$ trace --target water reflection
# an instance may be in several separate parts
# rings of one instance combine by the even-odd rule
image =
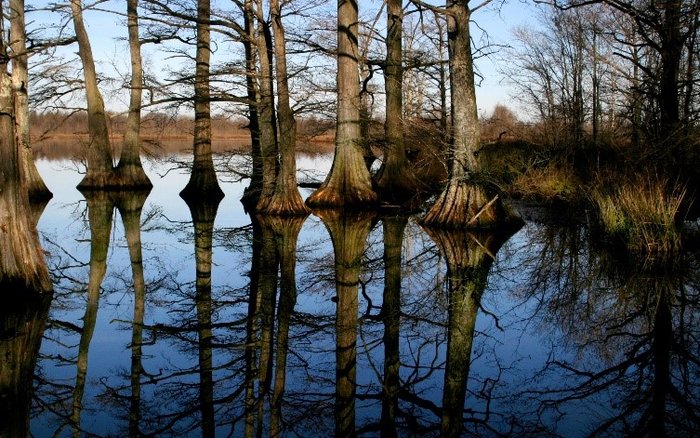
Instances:
[[[670,267],[626,261],[593,243],[585,227],[529,223],[514,235],[420,229],[413,217],[320,211],[307,218],[252,217],[244,224],[227,218],[231,200],[181,203],[191,218],[169,216],[153,196],[92,193],[76,204],[49,204],[44,214],[55,216],[62,238],[55,239],[45,215],[41,223],[56,290],[50,309],[30,304],[4,310],[3,329],[2,350],[14,365],[3,367],[3,401],[1,418],[15,421],[4,430],[30,430],[33,435],[142,436],[146,435],[261,436],[431,436],[551,434],[574,436],[591,434],[666,435],[690,434],[700,426],[698,419],[698,258],[689,253]],[[26,385],[33,368],[34,391],[30,414],[28,393],[15,390]],[[113,220],[115,207],[122,221]]]

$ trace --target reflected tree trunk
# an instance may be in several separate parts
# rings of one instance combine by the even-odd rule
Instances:
[[[79,343],[76,368],[76,381],[73,393],[72,408],[70,419],[74,437],[82,436],[81,421],[81,414],[83,406],[83,399],[88,369],[88,354],[97,319],[101,286],[107,270],[107,259],[110,241],[114,203],[109,193],[102,191],[90,191],[83,193],[86,197],[91,235],[90,244],[90,263],[86,309],[82,318],[83,324]]]
[[[143,72],[141,54],[141,44],[139,38],[138,0],[127,0],[127,23],[131,65],[130,98],[129,109],[121,154],[116,170],[122,187],[129,187],[147,189],[153,186],[143,170],[140,156],[141,148],[140,134],[143,79]]]
[[[31,200],[50,199],[52,195],[40,175],[36,167],[30,141],[28,91],[29,84],[28,69],[28,54],[26,44],[25,11],[25,0],[10,0],[9,5],[10,11],[9,15],[10,27],[9,41],[12,54],[12,79],[15,96],[15,128],[17,145],[20,151],[19,156],[22,170],[21,174],[25,181],[29,197]]]
[[[476,319],[482,294],[486,286],[489,270],[499,249],[512,234],[476,233],[465,231],[448,231],[426,227],[425,230],[436,243],[447,262],[448,304],[447,347],[442,406],[441,436],[450,437],[461,437],[464,420],[464,407],[471,361],[472,344]]]
[[[211,11],[210,0],[197,0],[197,23],[196,38],[197,42],[195,75],[194,82],[194,109],[195,113],[193,146],[194,150],[194,158],[191,175],[187,184],[180,194],[183,199],[190,200],[209,198],[214,202],[219,201],[223,198],[224,194],[219,185],[214,167],[211,145],[212,138],[210,100],[210,86],[209,82],[211,49],[210,27]]]
[[[123,224],[128,247],[131,266],[134,292],[134,303],[131,346],[131,367],[130,384],[131,388],[129,414],[129,437],[136,437],[143,436],[140,430],[141,414],[141,388],[143,331],[145,309],[145,284],[142,253],[141,230],[140,220],[142,209],[150,191],[140,191],[142,192],[123,193],[118,196],[116,202]]]
[[[289,348],[289,328],[297,297],[296,276],[296,249],[298,236],[307,216],[294,216],[292,217],[259,217],[258,219],[267,223],[274,234],[276,253],[279,258],[280,270],[280,296],[278,306],[277,318],[278,322],[275,361],[275,368],[274,385],[271,404],[272,414],[270,437],[278,437],[282,435],[282,403],[285,391],[287,356]]]
[[[408,221],[408,216],[383,217],[385,283],[383,292],[382,317],[384,328],[383,342],[385,350],[384,355],[384,367],[383,390],[381,421],[381,436],[389,438],[397,437],[396,422],[400,385],[400,326],[401,304],[402,252],[403,234]]]
[[[113,166],[107,120],[103,99],[99,89],[93,54],[89,38],[83,19],[83,5],[82,0],[71,0],[70,3],[74,28],[78,45],[78,52],[82,62],[87,106],[89,141],[85,151],[87,162],[87,173],[77,187],[81,189],[103,189],[108,188],[116,183]]]
[[[307,200],[307,204],[313,208],[328,208],[341,207],[353,209],[365,209],[377,203],[377,196],[373,189],[370,173],[365,165],[360,130],[360,96],[358,56],[358,2],[347,0],[339,0],[337,16],[338,23],[337,86],[338,95],[335,151],[332,167],[324,183]]]
[[[51,295],[40,291],[13,289],[5,291],[5,300],[0,313],[0,369],[0,436],[20,438],[30,436],[30,415],[34,372],[51,301]]]
[[[200,383],[199,402],[203,437],[215,437],[215,432],[213,362],[212,347],[213,343],[212,326],[212,298],[211,293],[212,245],[214,224],[219,205],[220,199],[205,199],[198,202],[191,200],[187,201],[194,225],[196,274],[196,286],[195,305],[197,317],[198,349],[198,364]]]
[[[336,386],[334,414],[335,418],[335,435],[341,437],[355,436],[355,410],[357,347],[358,291],[362,255],[372,224],[373,215],[366,213],[349,213],[336,210],[325,210],[315,212],[322,220],[329,232],[334,247],[337,309],[336,310]]]

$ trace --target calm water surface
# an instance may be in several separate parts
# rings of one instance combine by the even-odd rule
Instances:
[[[21,384],[34,386],[30,411],[2,412],[7,418],[29,416],[29,430],[33,436],[350,436],[639,435],[687,435],[700,428],[698,262],[696,254],[686,254],[669,266],[626,262],[591,239],[585,224],[562,225],[531,217],[514,235],[451,233],[421,229],[415,217],[388,215],[349,215],[325,212],[292,221],[249,217],[238,202],[248,181],[224,183],[225,198],[219,205],[188,205],[177,195],[189,178],[182,171],[165,172],[167,164],[147,164],[155,187],[148,196],[81,195],[74,187],[82,177],[70,161],[41,161],[38,167],[54,195],[37,223],[56,289],[48,310],[31,316],[42,330],[28,332],[25,344],[39,349],[36,363]],[[328,169],[328,159],[302,158],[300,167]]]

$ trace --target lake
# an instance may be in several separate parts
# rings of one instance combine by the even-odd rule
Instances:
[[[573,437],[592,435],[689,435],[700,429],[699,254],[690,251],[670,263],[630,260],[598,241],[582,214],[575,220],[558,211],[523,207],[525,226],[506,234],[449,232],[422,229],[416,216],[322,212],[300,219],[250,218],[239,201],[247,182],[222,177],[225,197],[219,205],[187,205],[178,195],[189,176],[166,160],[145,164],[155,188],[146,196],[92,194],[87,200],[74,188],[82,177],[73,161],[38,161],[38,167],[53,195],[37,225],[56,291],[47,310],[32,314],[39,331],[28,334],[25,343],[39,352],[35,363],[27,359],[33,392],[29,413],[19,405],[15,412],[0,412],[5,418],[29,416],[29,432],[35,436],[444,436],[549,435]],[[329,170],[329,157],[299,157],[299,168]]]

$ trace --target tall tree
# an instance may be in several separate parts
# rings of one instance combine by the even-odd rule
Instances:
[[[270,13],[272,21],[272,30],[274,38],[274,56],[276,68],[275,76],[277,88],[278,118],[279,132],[278,130],[280,166],[275,183],[274,192],[268,202],[264,211],[269,214],[284,215],[307,215],[309,210],[305,205],[297,188],[296,171],[296,122],[290,102],[290,96],[288,78],[285,29],[282,20],[280,0],[270,0]]]
[[[89,139],[85,152],[87,163],[87,173],[77,187],[83,189],[96,189],[107,188],[115,184],[114,173],[106,114],[103,99],[99,89],[91,44],[83,19],[83,7],[82,0],[71,0],[70,5],[75,33],[78,46],[78,52],[82,63],[87,106]]]
[[[210,73],[211,44],[210,29],[211,9],[210,0],[197,0],[197,9],[196,40],[197,41],[195,74],[194,83],[194,109],[195,113],[193,146],[194,150],[194,158],[191,175],[187,184],[180,194],[185,199],[191,199],[205,197],[213,199],[221,199],[225,196],[218,183],[214,166],[211,145],[212,141],[211,118],[211,105],[209,77]]]
[[[446,13],[448,22],[448,42],[452,131],[449,161],[450,166],[448,183],[436,202],[423,219],[424,223],[428,225],[458,228],[463,227],[477,228],[482,227],[492,227],[515,219],[515,213],[506,208],[498,196],[488,196],[477,178],[478,164],[475,154],[480,142],[480,132],[476,102],[472,53],[469,27],[472,10],[468,9],[468,2],[456,0],[448,0]],[[476,8],[489,4],[487,0]]]
[[[143,71],[141,55],[141,43],[139,37],[139,31],[138,0],[127,0],[127,21],[131,68],[130,93],[130,101],[126,127],[120,159],[116,169],[121,185],[138,188],[151,188],[152,184],[144,172],[140,157],[141,144],[140,139],[141,113],[143,81]]]
[[[51,284],[46,263],[30,213],[27,188],[21,174],[19,152],[15,127],[15,94],[13,88],[12,78],[8,72],[8,46],[4,38],[4,29],[0,23],[0,284],[12,287],[20,287],[33,291],[47,292],[51,290]],[[0,17],[3,11],[0,4]]]
[[[377,203],[377,196],[372,187],[371,176],[364,162],[360,129],[360,93],[358,67],[358,6],[356,0],[338,0],[337,35],[338,40],[337,57],[337,91],[338,95],[335,148],[332,167],[322,186],[307,199],[307,204],[312,207],[340,207],[362,209]]]
[[[15,118],[17,142],[20,152],[22,176],[25,180],[30,199],[50,198],[52,195],[39,174],[35,164],[30,141],[29,122],[29,113],[28,90],[29,86],[28,67],[28,53],[26,43],[25,0],[10,0],[9,5],[10,9],[9,13],[10,31],[9,41],[12,54],[12,78],[15,95]]]
[[[403,109],[403,60],[402,51],[403,29],[403,15],[402,0],[387,0],[387,26],[386,49],[386,62],[384,70],[384,78],[386,97],[385,139],[384,162],[377,183],[380,197],[384,200],[401,202],[412,196],[419,185],[412,171],[407,158],[404,136]]]

